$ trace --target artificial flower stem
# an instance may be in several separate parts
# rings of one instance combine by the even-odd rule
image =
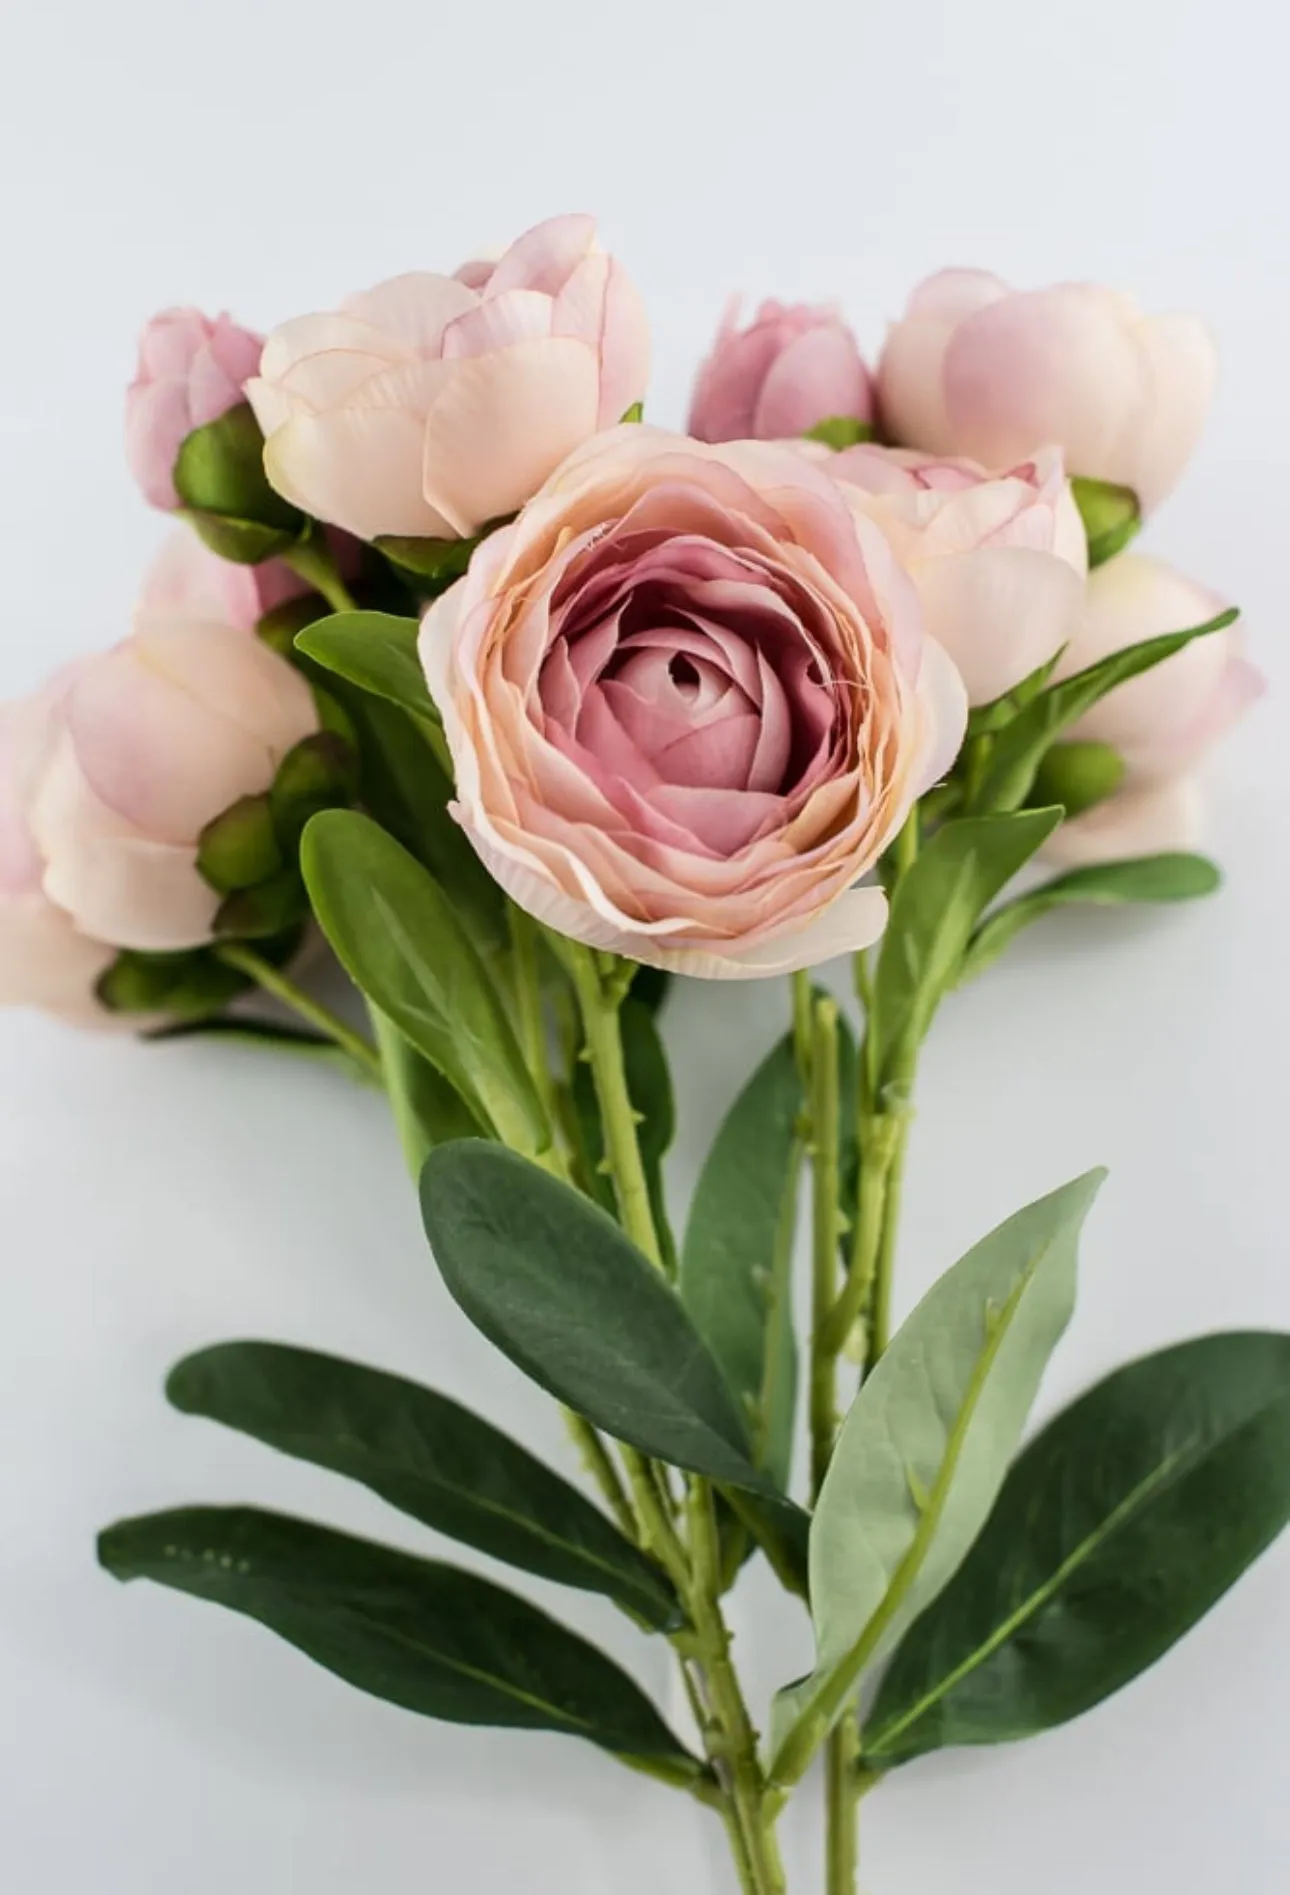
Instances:
[[[610,994],[592,951],[578,948],[567,959],[579,1001],[588,1060],[590,1064],[602,1120],[606,1154],[617,1197],[622,1225],[634,1242],[661,1271],[665,1267],[655,1225],[637,1133],[638,1116],[632,1104],[626,1078],[617,999]]]
[[[227,942],[216,947],[215,955],[226,965],[248,976],[266,993],[277,999],[304,1021],[331,1039],[350,1059],[366,1082],[384,1087],[384,1074],[380,1055],[368,1041],[322,1003],[296,985],[284,972],[243,943]]]
[[[357,603],[345,585],[329,545],[317,528],[282,555],[284,562],[322,596],[336,613],[356,611]]]
[[[817,1500],[832,1455],[836,1425],[835,1353],[826,1345],[827,1322],[835,1301],[840,1232],[838,1036],[838,1007],[833,999],[820,997],[813,1006],[809,1085],[812,1168],[812,1346],[809,1408],[812,1500]]]

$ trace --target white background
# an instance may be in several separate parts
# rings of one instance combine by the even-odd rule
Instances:
[[[119,459],[119,408],[138,323],[158,305],[187,300],[264,327],[407,267],[445,267],[556,210],[591,207],[652,301],[659,361],[652,416],[680,420],[688,377],[729,290],[842,299],[872,346],[914,280],[945,262],[981,263],[1029,285],[1075,274],[1137,288],[1151,305],[1201,308],[1218,331],[1226,369],[1211,428],[1189,482],[1150,530],[1153,545],[1242,602],[1273,691],[1216,769],[1212,841],[1231,879],[1217,902],[1177,915],[1050,922],[939,1021],[924,1074],[899,1291],[902,1305],[1000,1215],[1095,1161],[1113,1168],[1086,1247],[1082,1308],[1044,1393],[1050,1407],[1122,1356],[1210,1326],[1290,1323],[1283,1201],[1286,1169],[1287,571],[1290,120],[1281,16],[1264,0],[919,0],[496,1],[486,10],[389,0],[66,1],[5,9],[0,338],[4,605],[0,689],[26,689],[57,659],[119,635],[159,523],[135,498]],[[278,1504],[419,1546],[426,1537],[361,1494],[163,1407],[162,1372],[186,1348],[241,1333],[320,1343],[456,1390],[564,1461],[551,1410],[471,1334],[438,1285],[377,1100],[245,1051],[97,1043],[14,1015],[0,1021],[0,1877],[7,1895],[504,1895],[726,1895],[719,1830],[697,1810],[565,1740],[436,1727],[353,1694],[248,1623],[152,1588],[118,1589],[94,1569],[93,1530],[118,1514],[198,1498]],[[1268,1557],[1169,1661],[1106,1708],[1032,1745],[914,1765],[864,1807],[864,1880],[873,1895],[1060,1895],[1282,1891],[1290,1864],[1290,1544]],[[770,988],[680,993],[671,1016],[683,1122],[678,1192],[741,1075],[777,1031],[783,998]],[[754,1589],[740,1597],[740,1654],[766,1691],[804,1661],[802,1628]],[[537,1585],[544,1602],[607,1641],[661,1690],[663,1661],[605,1607]],[[811,1796],[786,1826],[793,1891],[819,1887]]]

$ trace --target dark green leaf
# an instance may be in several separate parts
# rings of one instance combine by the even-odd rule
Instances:
[[[379,551],[401,570],[422,579],[434,582],[440,589],[466,572],[475,550],[496,523],[490,523],[478,536],[462,539],[436,539],[395,536],[379,536],[374,542]]]
[[[510,1151],[479,1141],[465,1141],[432,1152],[422,1175],[422,1207],[427,1233],[449,1291],[478,1328],[531,1379],[608,1433],[660,1459],[720,1481],[760,1489],[767,1485],[751,1466],[747,1434],[721,1372],[672,1288],[608,1215],[575,1191]]]
[[[579,1492],[501,1432],[454,1401],[402,1378],[323,1354],[266,1342],[237,1342],[206,1349],[181,1361],[167,1379],[167,1398],[180,1410],[225,1424],[288,1454],[361,1482],[393,1506],[432,1528],[520,1568],[564,1584],[609,1595],[658,1629],[678,1623],[677,1599],[663,1574],[641,1554]]]
[[[1109,906],[1142,903],[1168,903],[1199,898],[1215,892],[1222,882],[1219,869],[1205,857],[1187,853],[1167,853],[1092,865],[1069,872],[1002,907],[985,920],[976,933],[961,968],[960,982],[973,978],[994,962],[1019,932],[1054,909],[1080,903]]]
[[[1088,542],[1090,568],[1095,569],[1125,549],[1134,538],[1141,527],[1141,513],[1136,493],[1127,486],[1075,475],[1071,480],[1071,489],[1083,521]]]
[[[418,621],[411,618],[376,612],[352,611],[315,620],[297,633],[296,647],[317,663],[366,692],[401,706],[417,719],[437,725],[437,717],[417,654]]]
[[[302,866],[317,918],[337,955],[356,984],[460,1093],[476,1117],[516,1147],[538,1154],[550,1147],[552,1133],[498,992],[457,911],[433,877],[389,835],[366,816],[337,809],[314,817],[300,847]]]
[[[754,1458],[782,1489],[787,1485],[792,1447],[797,1364],[791,1305],[792,1244],[803,1155],[801,1127],[803,1097],[791,1033],[771,1050],[733,1103],[712,1144],[693,1197],[681,1254],[680,1291],[683,1302],[743,1407],[754,1446]]]
[[[242,797],[204,827],[199,837],[196,868],[209,885],[222,894],[252,886],[278,873],[285,865],[275,828],[267,794]]]
[[[1069,820],[1105,801],[1119,788],[1125,776],[1125,765],[1121,756],[1109,745],[1092,741],[1056,743],[1042,756],[1028,800],[1039,806],[1061,806]]]
[[[1050,809],[950,820],[931,837],[900,882],[882,941],[875,978],[875,1004],[871,1022],[880,1092],[889,1081],[901,1047],[922,1039],[943,993],[957,978],[959,964],[982,912],[1057,827],[1062,811]]]
[[[855,417],[840,415],[825,418],[804,432],[804,438],[821,443],[837,451],[862,443],[872,442],[876,437],[873,426]]]
[[[631,988],[631,996],[644,1004],[656,1015],[660,1012],[669,994],[674,977],[668,970],[651,966],[641,966],[636,969]]]
[[[240,403],[215,420],[190,432],[180,446],[174,469],[174,484],[184,506],[206,515],[226,516],[233,522],[253,523],[298,537],[305,523],[305,516],[272,488],[264,471],[262,431],[248,403]]]
[[[972,803],[977,810],[1004,811],[1017,809],[1030,795],[1041,760],[1054,740],[1094,704],[1120,685],[1163,662],[1197,638],[1218,632],[1236,620],[1238,612],[1233,608],[1198,627],[1153,638],[1118,651],[1046,690],[1012,720],[994,741],[992,754]]]
[[[782,1782],[795,1782],[870,1668],[949,1581],[975,1539],[998,1494],[1046,1364],[1073,1311],[1079,1231],[1104,1175],[1095,1171],[1026,1207],[988,1235],[933,1285],[866,1378],[842,1428],[811,1524],[810,1591],[818,1657],[811,1676],[778,1695],[774,1716],[775,1777]]]
[[[905,1637],[880,1688],[865,1749],[882,1768],[946,1745],[995,1743],[1031,1736],[1085,1712],[1145,1670],[1195,1624],[1290,1521],[1290,1334],[1234,1333],[1208,1336],[1164,1350],[1118,1370],[1066,1410],[1029,1445],[1012,1470],[982,1533],[950,1585]]]
[[[148,1578],[252,1617],[357,1689],[422,1715],[457,1723],[548,1730],[580,1736],[620,1755],[667,1759],[698,1774],[698,1769],[633,1680],[604,1655],[524,1600],[476,1576],[295,1519],[250,1508],[193,1507],[117,1523],[99,1537],[99,1561],[119,1579]]]

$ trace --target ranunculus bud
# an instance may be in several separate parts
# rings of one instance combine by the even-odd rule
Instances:
[[[902,444],[940,454],[967,454],[991,467],[1021,461],[1046,444],[1062,447],[1069,473],[1127,486],[1147,512],[1170,492],[1197,442],[1213,393],[1217,364],[1212,342],[1202,323],[1185,315],[1146,316],[1130,298],[1097,285],[1073,284],[1020,293],[986,272],[959,269],[935,275],[915,290],[903,318],[892,327],[878,367],[879,403],[886,430]]]
[[[127,392],[125,427],[126,454],[130,470],[150,505],[170,512],[181,504],[173,479],[176,459],[183,441],[195,429],[216,420],[243,401],[245,383],[257,372],[263,339],[235,324],[226,313],[212,319],[194,309],[178,308],[161,312],[149,322],[140,339],[137,375]]]
[[[414,272],[347,299],[338,312],[297,318],[273,332],[248,394],[266,437],[265,465],[278,492],[305,511],[370,540],[381,537],[464,538],[522,505],[566,454],[593,433],[616,422],[645,391],[650,350],[641,299],[618,263],[596,247],[594,220],[575,214],[550,220],[521,237],[495,265],[471,264],[463,278]]]
[[[948,657],[924,632],[916,594],[881,529],[794,446],[749,442],[710,446],[648,427],[626,426],[598,437],[568,459],[514,524],[498,531],[476,552],[466,576],[429,609],[422,626],[420,653],[455,763],[459,818],[482,859],[516,902],[562,934],[643,962],[705,977],[752,977],[799,969],[872,942],[886,922],[882,889],[858,885],[898,830],[914,800],[951,766],[967,719],[963,684]]]
[[[832,309],[764,301],[750,326],[739,329],[737,298],[728,307],[712,351],[698,371],[688,425],[691,434],[710,443],[739,439],[784,439],[803,434],[827,418],[848,416],[868,425],[873,419],[873,384],[853,332]]]
[[[223,895],[198,872],[197,853],[203,830],[239,799],[268,790],[286,753],[319,728],[311,691],[297,672],[245,630],[216,620],[159,613],[139,610],[132,633],[117,647],[74,664],[53,689],[35,755],[29,748],[14,801],[10,827],[24,836],[26,875],[78,933],[110,948],[163,952],[197,948],[210,941]]]
[[[1006,694],[1048,660],[1073,636],[1082,609],[1087,561],[1086,535],[1057,451],[1048,449],[1009,471],[993,475],[972,461],[937,459],[909,451],[861,445],[836,453],[807,443],[801,448],[833,477],[864,493],[864,508],[879,522],[917,586],[930,632],[948,652],[963,676],[971,705],[984,705]]]
[[[1045,849],[1051,859],[1073,864],[1192,847],[1197,841],[1202,806],[1192,774],[1204,753],[1233,726],[1262,691],[1263,678],[1245,657],[1239,624],[1195,640],[1161,664],[1111,691],[1068,731],[1069,740],[1108,745],[1124,762],[1123,787],[1081,816],[1062,825]],[[1109,654],[1158,635],[1201,625],[1223,612],[1225,602],[1152,557],[1126,552],[1089,576],[1083,620],[1054,675],[1058,680],[1090,666]]]

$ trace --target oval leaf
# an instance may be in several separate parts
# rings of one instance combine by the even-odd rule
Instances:
[[[818,1659],[812,1676],[780,1695],[775,1708],[776,1756],[772,1771],[782,1781],[797,1780],[825,1732],[850,1701],[862,1676],[945,1585],[971,1546],[1001,1486],[1049,1356],[1074,1308],[1078,1232],[1104,1175],[1094,1171],[1020,1211],[979,1243],[934,1285],[898,1333],[864,1384],[844,1423],[812,1523],[809,1579]]]
[[[579,1492],[501,1432],[454,1401],[402,1378],[317,1352],[264,1342],[236,1342],[206,1349],[179,1362],[167,1380],[167,1398],[180,1410],[222,1423],[295,1457],[357,1480],[402,1512],[485,1553],[557,1582],[609,1595],[658,1628],[677,1624],[677,1598],[663,1574],[641,1554]]]
[[[432,1153],[421,1176],[424,1225],[449,1291],[475,1325],[530,1378],[608,1433],[653,1456],[719,1481],[760,1489],[767,1485],[751,1466],[747,1436],[720,1370],[672,1288],[608,1215],[569,1187],[508,1150],[478,1141],[463,1141]]]
[[[99,1536],[99,1558],[104,1567],[122,1580],[145,1577],[250,1616],[356,1688],[417,1713],[456,1723],[548,1730],[579,1736],[622,1755],[667,1759],[695,1772],[699,1770],[632,1679],[606,1656],[522,1599],[474,1575],[289,1517],[250,1508],[197,1507],[120,1522]]]
[[[770,1051],[730,1108],[707,1157],[693,1197],[682,1250],[679,1287],[681,1298],[744,1408],[754,1443],[754,1457],[781,1487],[787,1484],[792,1446],[797,1363],[790,1302],[792,1245],[804,1148],[800,1126],[804,1097],[790,1034]]]
[[[1046,914],[1062,906],[1082,903],[1109,906],[1143,903],[1168,903],[1200,898],[1215,892],[1222,882],[1220,872],[1212,862],[1197,853],[1163,853],[1157,855],[1092,865],[1069,872],[997,910],[980,926],[963,961],[959,977],[960,983],[976,976],[995,961],[1018,933]]]
[[[337,614],[313,621],[296,634],[295,647],[320,665],[368,693],[400,705],[422,723],[437,727],[438,721],[417,653],[418,620],[381,612],[356,611]]]
[[[907,1634],[883,1682],[870,1720],[866,1754],[883,1768],[943,1746],[1003,1742],[1047,1730],[1093,1707],[1152,1664],[1203,1615],[1290,1520],[1290,1334],[1235,1333],[1209,1336],[1164,1350],[1118,1370],[1061,1414],[1029,1445],[1008,1476],[985,1529],[948,1587]]]
[[[944,990],[956,980],[960,961],[983,910],[1032,856],[1062,820],[1061,809],[1040,809],[949,821],[932,836],[898,884],[882,942],[875,979],[875,1002],[871,1020],[880,1089],[900,1046],[923,1039]]]
[[[301,865],[319,923],[348,973],[366,996],[457,1089],[480,1121],[521,1149],[537,1152],[550,1148],[551,1130],[496,988],[453,905],[430,874],[371,819],[350,811],[328,811],[311,820],[302,842]]]

